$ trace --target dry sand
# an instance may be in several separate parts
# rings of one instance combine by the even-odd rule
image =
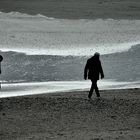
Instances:
[[[140,139],[140,89],[127,89],[123,90],[111,90],[101,91],[101,96],[102,96],[100,100],[97,99],[94,93],[92,100],[88,100],[87,97],[88,92],[84,91],[80,91],[65,93],[59,93],[38,95],[26,96],[22,97],[6,98],[0,99],[0,122],[1,120],[0,129],[0,140],[49,140],[53,139],[58,140],[110,140],[108,139],[121,140],[125,139],[128,140],[136,140]]]

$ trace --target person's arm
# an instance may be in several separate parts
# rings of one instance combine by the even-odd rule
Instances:
[[[100,61],[100,69],[101,79],[105,78],[104,77],[104,74],[103,69]]]
[[[87,79],[88,67],[88,60],[87,62],[84,69],[84,79],[86,80]]]

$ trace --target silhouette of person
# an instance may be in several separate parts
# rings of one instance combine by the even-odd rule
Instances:
[[[3,58],[0,54],[0,75],[1,73],[1,63],[3,59]],[[1,88],[1,81],[0,83],[0,90]]]
[[[97,97],[100,97],[99,88],[98,90],[97,82],[99,79],[99,75],[101,75],[101,79],[104,78],[104,75],[100,59],[100,55],[97,51],[94,55],[95,56],[93,56],[87,60],[87,62],[85,66],[84,73],[84,79],[86,80],[88,76],[88,79],[90,79],[92,83],[91,86],[88,96],[88,97],[90,100],[93,93],[94,89],[95,89],[95,90]]]
[[[0,54],[0,75],[1,73],[1,63],[3,59],[3,58]]]

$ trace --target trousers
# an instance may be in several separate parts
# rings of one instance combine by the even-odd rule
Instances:
[[[97,84],[97,80],[93,79],[91,79],[92,85],[91,83],[91,87],[89,93],[88,98],[91,98],[92,95],[94,90],[95,90],[97,97],[100,97],[99,90]]]

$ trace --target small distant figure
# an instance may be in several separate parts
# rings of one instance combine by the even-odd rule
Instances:
[[[85,66],[84,73],[84,79],[86,80],[88,76],[88,79],[90,79],[92,83],[91,86],[91,88],[89,92],[88,98],[91,99],[91,97],[93,93],[94,89],[95,89],[95,90],[97,97],[100,97],[99,88],[98,90],[97,82],[99,79],[99,75],[101,75],[101,79],[105,78],[104,77],[104,75],[100,59],[100,53],[96,52],[91,58],[87,60],[87,62]]]
[[[1,63],[3,59],[3,58],[0,54],[0,75],[1,73]],[[0,84],[0,90],[1,88],[1,82]]]

